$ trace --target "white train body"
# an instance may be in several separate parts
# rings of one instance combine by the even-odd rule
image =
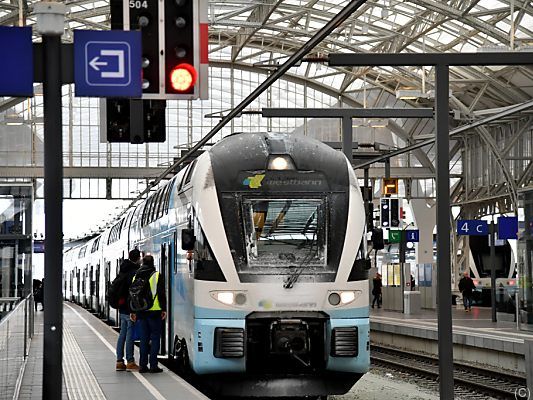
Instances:
[[[110,229],[102,234],[99,248],[87,268],[98,271],[99,298],[88,305],[96,305],[104,317],[114,321],[113,311],[106,306],[105,291],[127,250],[135,247],[154,256],[157,267],[166,280],[169,313],[162,340],[162,353],[172,356],[197,374],[208,375],[215,389],[227,395],[251,395],[271,396],[336,394],[346,392],[369,368],[369,333],[367,272],[359,251],[365,224],[364,209],[358,183],[350,164],[342,154],[317,141],[306,137],[277,134],[238,134],[226,138],[199,157],[122,220],[121,236],[110,242]],[[82,262],[69,254],[74,249],[65,253],[65,277]],[[192,250],[182,250],[182,244],[186,247],[191,232],[195,238]],[[80,302],[84,300],[67,290],[64,297]]]

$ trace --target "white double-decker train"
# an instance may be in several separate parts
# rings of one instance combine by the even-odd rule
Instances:
[[[107,303],[105,293],[127,251],[135,247],[154,256],[158,270],[165,276],[169,317],[164,323],[161,354],[173,357],[181,368],[204,376],[215,391],[226,395],[259,396],[318,396],[346,393],[369,368],[368,282],[365,256],[361,246],[365,225],[364,207],[357,179],[349,162],[343,154],[316,140],[303,136],[267,133],[245,133],[226,137],[192,162],[168,182],[102,234],[64,253],[64,293],[66,299],[82,304],[114,324],[118,315]]]

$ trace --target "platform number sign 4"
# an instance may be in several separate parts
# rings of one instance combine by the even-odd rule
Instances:
[[[488,235],[488,225],[487,221],[477,220],[457,220],[457,235],[475,235],[479,236]]]
[[[145,9],[149,8],[148,7],[148,1],[146,0],[130,0],[129,3],[129,8],[140,9],[144,8]]]

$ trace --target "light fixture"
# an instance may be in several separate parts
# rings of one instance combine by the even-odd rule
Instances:
[[[373,119],[368,122],[369,127],[376,128],[383,128],[388,126],[388,119]]]
[[[239,291],[211,291],[210,294],[212,298],[224,304],[228,305],[241,306],[245,305],[247,301],[247,297],[245,292]]]
[[[24,121],[23,117],[18,116],[20,115],[14,114],[9,114],[4,117],[4,121],[5,125],[14,126],[18,126],[23,125]]]
[[[427,98],[427,95],[420,90],[416,89],[400,89],[396,91],[396,98],[406,100],[410,99],[411,100],[421,98]]]
[[[269,158],[268,163],[267,169],[272,170],[294,170],[295,168],[294,164],[290,156],[286,155],[274,155]]]
[[[335,306],[343,306],[352,303],[356,298],[356,293],[361,291],[331,291],[328,296],[328,301],[330,305]]]

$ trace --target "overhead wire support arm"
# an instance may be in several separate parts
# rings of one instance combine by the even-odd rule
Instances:
[[[313,36],[283,64],[274,72],[265,79],[266,80],[232,110],[203,138],[185,154],[164,171],[158,178],[156,178],[151,186],[147,186],[130,205],[131,206],[146,194],[152,187],[157,185],[165,177],[191,156],[195,152],[205,145],[218,132],[235,117],[241,113],[250,104],[286,72],[298,62],[310,51],[333,31],[341,25],[349,16],[363,5],[368,0],[352,0],[334,17]],[[125,212],[120,214],[121,217]]]

